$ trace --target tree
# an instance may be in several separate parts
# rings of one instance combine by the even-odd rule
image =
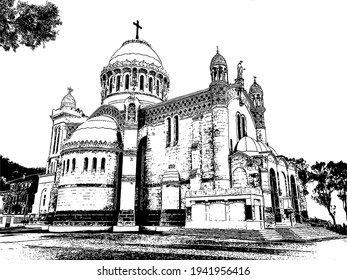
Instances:
[[[334,171],[334,175],[337,177],[336,182],[336,189],[338,193],[338,198],[342,201],[344,212],[345,210],[346,218],[346,222],[347,220],[347,163],[341,161],[336,164]]]
[[[326,208],[329,214],[333,221],[333,224],[336,225],[336,221],[335,217],[336,211],[336,206],[332,204],[332,194],[335,190],[337,185],[336,166],[334,162],[330,161],[327,165],[325,162],[320,162],[315,164],[311,166],[311,171],[308,172],[308,180],[312,182],[316,182],[317,184],[313,190],[312,199],[318,203]]]
[[[306,161],[305,159],[301,158],[297,159],[293,158],[289,158],[285,157],[287,161],[290,161],[295,163],[297,170],[298,178],[301,180],[303,188],[303,195],[305,195],[305,196],[310,193],[307,191],[308,175],[309,174],[308,171],[309,166]]]
[[[27,176],[35,174],[40,174],[44,173],[45,169],[45,168],[41,167],[33,168],[28,168],[21,165],[12,161],[9,159],[0,155],[0,191],[9,190],[10,188],[10,183],[14,180],[21,178],[25,175]]]
[[[15,0],[0,0],[0,46],[6,51],[12,50],[15,51],[21,44],[31,48],[33,50],[42,44],[45,48],[45,43],[55,40],[58,33],[57,27],[62,24],[57,6],[47,1],[45,5],[41,5],[27,4],[29,3],[19,1],[15,7]]]

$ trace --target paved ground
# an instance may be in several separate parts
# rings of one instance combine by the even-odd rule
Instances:
[[[177,260],[188,259],[227,259],[250,260],[343,260],[347,251],[347,239],[327,240],[318,242],[296,243],[242,241],[233,239],[217,238],[210,238],[206,236],[165,235],[157,234],[92,233],[67,233],[63,234],[55,233],[29,232],[0,232],[0,260],[27,260],[80,259],[85,260],[90,259],[109,260],[113,259],[130,260],[136,259],[140,260],[147,259],[158,260],[173,259]]]

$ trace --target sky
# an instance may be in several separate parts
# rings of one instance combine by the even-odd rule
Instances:
[[[210,82],[209,65],[217,46],[227,61],[230,81],[236,78],[236,66],[239,61],[243,60],[246,90],[250,88],[254,75],[263,89],[266,109],[265,118],[269,144],[280,154],[297,158],[302,157],[312,164],[316,161],[347,161],[346,145],[347,141],[345,107],[347,99],[345,91],[345,67],[347,63],[347,45],[346,34],[347,18],[344,14],[344,1],[267,1],[263,0],[195,1],[132,1],[82,1],[52,0],[59,8],[62,22],[57,39],[33,51],[21,46],[16,52],[0,50],[0,126],[1,130],[0,145],[0,154],[27,167],[45,166],[48,155],[52,123],[50,117],[52,110],[58,108],[70,85],[74,90],[73,94],[79,107],[89,116],[101,104],[99,74],[112,55],[124,41],[135,38],[134,21],[139,20],[142,27],[140,38],[149,42],[160,57],[171,81],[170,98],[207,88]],[[30,0],[29,3],[44,4],[44,0]]]
[[[50,0],[59,7],[62,22],[57,39],[33,51],[21,46],[16,52],[0,50],[0,154],[26,167],[44,167],[48,156],[52,123],[50,116],[52,109],[58,109],[68,87],[72,87],[77,106],[90,116],[101,103],[99,73],[124,41],[135,38],[134,21],[139,20],[142,29],[139,34],[140,38],[149,42],[162,60],[164,68],[170,75],[170,98],[207,88],[210,82],[209,65],[218,45],[220,53],[227,59],[230,81],[236,78],[237,63],[243,59],[245,86],[248,91],[253,81],[253,76],[257,76],[257,82],[263,87],[266,110],[265,115],[268,142],[279,154],[297,158],[303,157],[310,165],[317,161],[347,161],[346,145],[347,141],[345,107],[347,103],[345,80],[347,60],[347,49],[346,30],[347,22],[345,1],[294,0],[288,1],[264,0],[164,1],[146,0],[118,1],[112,0],[86,1]],[[29,0],[30,4],[44,4],[46,0]]]

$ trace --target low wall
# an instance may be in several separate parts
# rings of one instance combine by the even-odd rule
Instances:
[[[23,223],[24,219],[24,215],[0,215],[0,228],[11,227],[24,227],[25,225],[25,223]],[[28,216],[25,216],[25,220],[28,220]]]
[[[264,221],[225,221],[201,221],[197,222],[191,221],[187,221],[185,227],[188,228],[192,228],[209,229],[213,228],[218,229],[240,229],[255,230],[259,230],[264,229]]]
[[[50,231],[48,232],[74,232],[91,231],[111,231],[112,227],[113,226],[49,226],[48,230]]]

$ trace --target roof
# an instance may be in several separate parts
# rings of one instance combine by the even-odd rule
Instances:
[[[152,63],[158,66],[163,67],[162,62],[160,58],[152,48],[150,44],[143,40],[137,39],[129,40],[124,42],[120,48],[112,55],[110,59],[109,64],[111,64],[117,61],[135,61],[133,60],[140,61],[144,61],[151,64]]]

